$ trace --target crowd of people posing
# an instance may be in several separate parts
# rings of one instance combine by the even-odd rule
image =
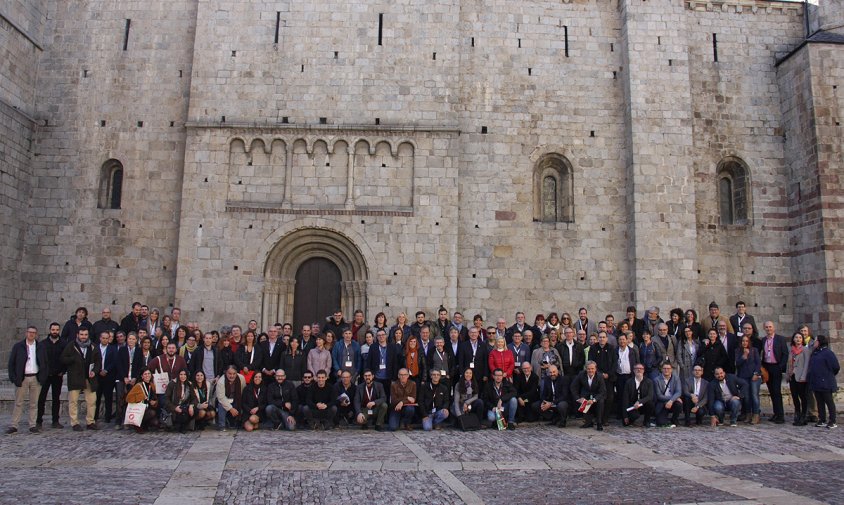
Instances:
[[[794,407],[793,424],[836,428],[835,391],[839,363],[825,335],[813,336],[808,326],[799,326],[789,339],[777,333],[773,321],[764,322],[761,334],[743,302],[736,303],[736,314],[726,317],[714,301],[700,322],[694,310],[672,309],[666,321],[653,306],[639,319],[635,306],[626,308],[626,317],[617,323],[611,313],[596,323],[582,307],[575,319],[566,313],[538,314],[531,325],[520,311],[511,326],[502,317],[489,327],[478,314],[466,325],[460,312],[449,313],[441,306],[433,322],[420,310],[411,322],[403,312],[391,325],[384,313],[377,313],[371,326],[359,309],[348,322],[339,310],[323,322],[302,326],[295,336],[293,325],[277,323],[261,333],[256,321],[203,332],[194,323],[182,324],[179,308],[159,319],[159,311],[137,303],[118,324],[104,308],[101,319],[92,324],[83,306],[63,326],[53,322],[46,338],[39,340],[37,328],[28,327],[25,338],[14,345],[9,358],[9,378],[17,388],[12,424],[6,433],[16,433],[28,397],[30,432],[41,432],[48,391],[52,391],[52,428],[60,428],[60,391],[66,379],[70,425],[76,431],[100,429],[99,421],[136,429],[199,430],[209,427],[220,429],[331,429],[338,425],[393,430],[418,426],[430,431],[450,424],[467,430],[481,426],[515,429],[518,423],[542,421],[565,427],[570,418],[582,419],[581,427],[603,430],[614,415],[622,426],[676,427],[682,414],[685,426],[760,423],[760,387],[766,383],[773,409],[770,422],[785,423],[782,393],[783,378],[788,384]],[[79,418],[80,395],[87,406],[84,427]]]

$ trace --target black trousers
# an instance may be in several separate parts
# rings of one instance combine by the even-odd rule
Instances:
[[[797,382],[793,377],[789,382],[791,394],[795,412],[795,419],[801,420],[806,419],[808,407],[808,382]]]
[[[96,394],[95,421],[100,418],[101,407],[104,403],[104,414],[103,418],[106,423],[111,422],[113,418],[113,405],[115,384],[114,380],[107,377],[101,377],[98,383],[98,388]]]
[[[615,393],[615,401],[612,407],[618,418],[623,418],[625,413],[624,410],[626,407],[622,405],[623,393],[626,382],[632,378],[632,374],[616,374]]]
[[[637,409],[632,410],[628,412],[626,407],[622,405],[622,418],[630,424],[634,423],[640,416],[643,416],[643,426],[645,426],[649,423],[653,416],[654,410],[654,403],[644,403]]]
[[[692,413],[691,410],[694,406],[690,395],[683,395],[683,408],[685,421],[690,421]],[[707,411],[706,406],[699,408],[695,416],[696,423],[700,424],[706,415]]]
[[[836,406],[834,401],[832,392],[825,392],[813,391],[817,405],[819,414],[818,416],[820,421],[827,421],[826,410],[829,411],[828,423],[832,424],[836,423]]]
[[[768,371],[769,377],[767,384],[773,408],[773,413],[776,418],[784,418],[784,410],[782,394],[782,373],[779,365],[763,363],[762,366]]]
[[[51,405],[52,422],[56,423],[59,422],[61,405],[60,401],[60,397],[63,380],[63,375],[50,375],[45,383],[42,387],[39,396],[37,406],[37,424],[43,423],[43,418],[45,411],[48,390],[52,390]]]

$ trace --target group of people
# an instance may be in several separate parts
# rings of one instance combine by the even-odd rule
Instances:
[[[100,429],[99,420],[123,430],[128,406],[143,405],[142,416],[130,424],[140,433],[149,429],[196,430],[211,426],[220,429],[331,429],[338,425],[391,430],[420,426],[427,431],[453,425],[464,428],[482,426],[515,429],[519,423],[543,421],[564,427],[571,418],[582,420],[581,427],[603,430],[614,415],[622,426],[676,427],[682,414],[685,424],[731,424],[760,422],[760,387],[765,382],[771,398],[774,423],[785,423],[782,393],[783,377],[788,383],[794,406],[793,424],[836,427],[836,376],[840,367],[825,335],[812,335],[808,326],[799,326],[789,339],[777,333],[773,321],[764,322],[762,335],[743,302],[736,303],[736,313],[728,318],[713,301],[701,322],[694,310],[673,309],[664,321],[657,307],[648,308],[640,319],[636,307],[627,307],[625,318],[617,322],[610,313],[596,323],[582,307],[575,319],[566,313],[538,314],[531,325],[521,311],[510,326],[503,317],[487,327],[479,314],[466,325],[462,314],[439,307],[435,321],[419,310],[412,322],[402,312],[390,326],[385,313],[377,313],[371,326],[359,309],[348,322],[339,310],[320,324],[304,325],[296,336],[290,323],[276,324],[260,333],[257,321],[204,332],[194,323],[182,324],[178,307],[159,320],[160,311],[135,302],[130,313],[117,324],[107,307],[98,321],[90,324],[83,306],[63,325],[51,323],[47,337],[39,341],[36,327],[27,328],[25,338],[13,345],[9,358],[9,379],[18,387],[10,434],[16,432],[28,398],[30,432],[41,432],[48,392],[52,392],[52,428],[60,428],[60,391],[66,381],[70,424],[75,431]],[[80,395],[86,404],[84,426],[79,417]]]

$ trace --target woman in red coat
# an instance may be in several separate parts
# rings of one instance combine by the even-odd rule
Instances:
[[[515,365],[515,360],[513,354],[506,346],[506,339],[502,336],[496,337],[496,348],[489,353],[489,360],[488,358],[490,374],[497,369],[502,369],[506,378],[512,380],[512,377]]]

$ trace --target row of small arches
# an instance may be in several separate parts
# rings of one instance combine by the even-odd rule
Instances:
[[[416,145],[412,140],[406,139],[395,141],[384,139],[371,140],[359,138],[349,141],[342,139],[333,140],[297,138],[290,142],[293,152],[304,152],[311,156],[321,144],[327,153],[332,154],[336,152],[346,152],[351,144],[355,147],[353,152],[358,153],[360,147],[364,146],[369,155],[375,155],[379,148],[386,147],[393,157],[403,154],[412,154],[416,149]],[[262,149],[265,154],[272,154],[274,145],[278,143],[286,147],[288,141],[280,138],[255,138],[248,142],[242,137],[233,137],[230,142],[230,151],[234,151],[236,147],[247,153]]]

